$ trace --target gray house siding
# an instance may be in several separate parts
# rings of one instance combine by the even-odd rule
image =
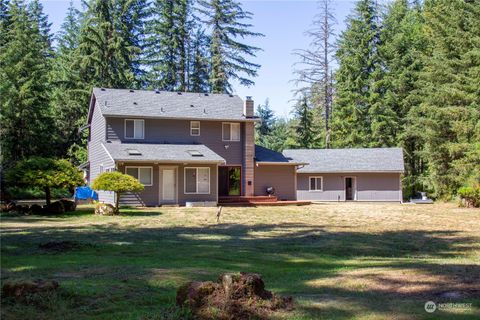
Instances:
[[[402,201],[401,173],[299,173],[297,176],[297,196],[298,200],[326,201],[345,201],[345,177],[356,177],[356,187],[357,191],[356,196],[356,201]],[[309,176],[323,176],[323,191],[309,191]]]
[[[170,164],[154,163],[149,164],[143,163],[123,163],[118,166],[118,171],[124,173],[125,173],[125,166],[146,167],[152,167],[152,186],[145,186],[143,191],[136,193],[130,193],[122,195],[120,201],[121,205],[138,206],[156,206],[161,205],[161,189],[160,170],[159,168],[164,166],[169,168],[176,167],[176,177],[177,191],[176,195],[178,204],[183,205],[188,201],[210,201],[217,202],[218,197],[217,194],[218,187],[217,186],[217,165],[197,164],[183,164],[179,165],[168,163]],[[185,194],[184,183],[184,171],[186,167],[206,167],[210,168],[210,194]]]
[[[97,105],[95,105],[93,110],[90,130],[90,139],[88,143],[88,158],[90,166],[89,171],[89,183],[90,185],[100,173],[102,166],[104,171],[108,168],[114,168],[115,164],[102,145],[105,140],[105,119]],[[115,195],[113,192],[105,191],[98,191],[99,201],[107,203],[114,203],[115,199]]]
[[[192,144],[203,144],[212,150],[226,160],[227,164],[236,165],[242,165],[242,152],[243,134],[241,134],[240,141],[222,141],[222,121],[200,121],[200,136],[190,136],[190,120],[160,119],[144,119],[145,128],[144,139],[124,139],[124,129],[125,118],[106,118],[107,128],[107,139],[112,141],[119,140],[123,143],[151,143]],[[245,124],[241,123],[241,133]]]
[[[296,172],[295,166],[291,165],[260,165],[255,167],[255,186],[254,184],[255,195],[261,196],[266,195],[266,187],[274,187],[279,200],[296,200],[296,192],[295,188]]]

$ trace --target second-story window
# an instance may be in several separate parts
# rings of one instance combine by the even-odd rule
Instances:
[[[240,123],[223,123],[222,126],[222,140],[225,141],[240,141]]]
[[[126,119],[125,122],[125,138],[128,139],[144,139],[144,120],[138,119]]]
[[[190,124],[190,135],[193,136],[200,136],[200,121],[191,121]]]

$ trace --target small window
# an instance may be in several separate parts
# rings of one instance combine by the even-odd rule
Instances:
[[[144,120],[130,119],[126,119],[125,122],[125,138],[128,139],[144,139]]]
[[[191,121],[190,124],[190,135],[193,136],[200,136],[200,121]]]
[[[310,177],[309,179],[310,184],[309,189],[311,191],[323,191],[323,177]]]
[[[126,167],[125,169],[125,173],[137,179],[141,183],[146,186],[152,186],[152,168],[150,167]]]
[[[240,141],[240,123],[223,123],[222,126],[222,140],[225,141]]]
[[[210,168],[185,168],[185,194],[210,194]]]

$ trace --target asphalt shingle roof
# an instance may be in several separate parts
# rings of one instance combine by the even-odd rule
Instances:
[[[242,100],[239,96],[226,94],[215,94],[193,93],[160,91],[156,90],[138,90],[94,88],[93,93],[104,117],[105,116],[121,116],[167,118],[200,119],[227,120],[244,121],[248,119],[244,116],[244,104]]]
[[[355,149],[298,149],[284,150],[283,154],[288,157],[298,162],[307,162],[310,164],[298,170],[299,173],[318,173],[341,172],[404,172],[403,152],[401,148],[367,148]]]
[[[123,161],[149,161],[182,162],[192,163],[193,162],[211,162],[222,163],[226,160],[204,145],[198,144],[190,145],[192,144],[137,144],[115,143],[106,143],[104,145],[108,152],[114,160]],[[194,156],[194,154],[200,154],[203,156]]]
[[[293,163],[291,164],[298,163],[292,159],[285,156],[281,153],[258,145],[255,145],[255,160],[258,162],[280,163],[284,163],[286,164]]]

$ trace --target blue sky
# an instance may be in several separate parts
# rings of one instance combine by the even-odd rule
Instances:
[[[293,64],[298,60],[292,53],[294,49],[299,49],[308,47],[310,39],[303,34],[311,25],[312,20],[317,11],[317,1],[277,0],[242,0],[243,7],[254,14],[251,22],[254,26],[253,30],[264,34],[266,36],[247,40],[251,44],[263,49],[253,61],[262,65],[258,77],[254,79],[256,85],[248,88],[235,85],[235,93],[242,97],[253,96],[256,105],[269,98],[271,106],[278,116],[283,117],[289,116],[293,104],[291,100],[294,86],[291,82],[293,78]],[[43,0],[44,10],[53,24],[52,31],[57,32],[64,18],[69,4],[69,0]],[[354,0],[334,0],[336,18],[338,23],[335,29],[338,33],[344,29],[344,20],[354,6]],[[75,5],[80,7],[80,1],[74,1]]]

